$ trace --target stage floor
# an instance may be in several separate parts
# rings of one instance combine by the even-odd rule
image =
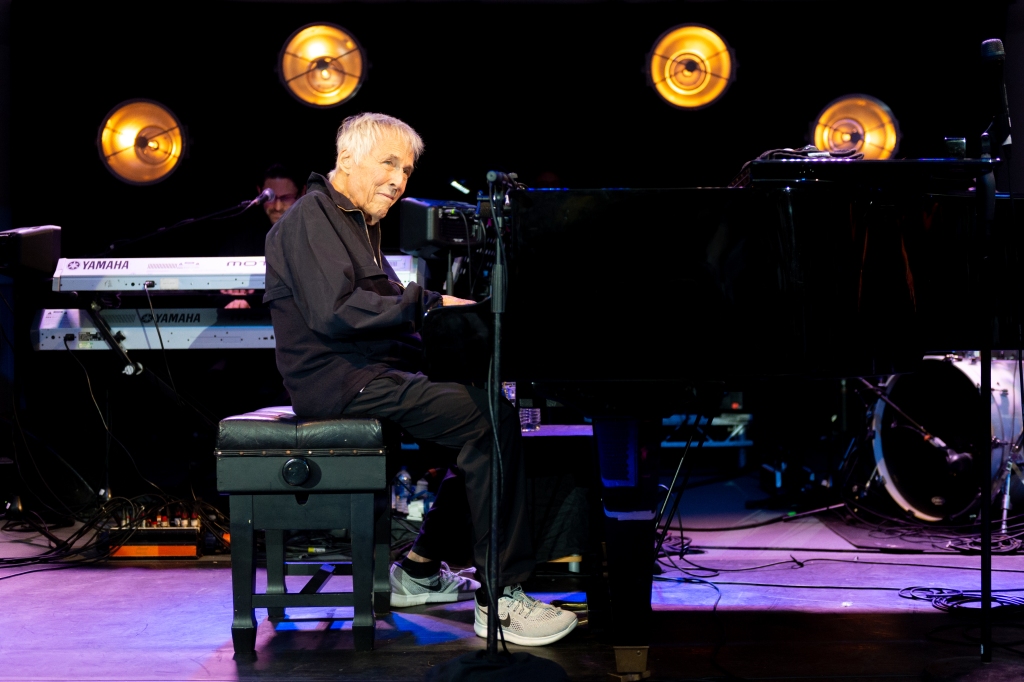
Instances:
[[[961,656],[967,671],[978,667],[978,646],[968,618],[936,609],[927,601],[900,598],[899,589],[915,586],[978,590],[980,559],[923,545],[913,553],[857,548],[816,516],[781,523],[734,531],[684,531],[691,551],[673,562],[686,573],[668,566],[654,583],[654,639],[648,663],[654,679],[863,680],[920,679],[926,671],[935,679],[1024,680],[1024,657],[997,648],[993,665],[962,678],[953,659]],[[423,680],[430,667],[485,645],[473,632],[472,602],[398,610],[379,620],[376,650],[354,653],[347,620],[317,621],[331,612],[293,609],[290,622],[270,623],[260,609],[256,661],[234,661],[230,637],[231,609],[230,571],[223,559],[208,558],[187,566],[168,561],[154,564],[105,564],[39,572],[0,581],[4,622],[0,634],[0,680]],[[745,509],[746,501],[763,497],[754,478],[743,477],[687,490],[678,519],[685,528],[733,526],[773,518],[781,512]],[[613,651],[583,625],[564,640],[544,648],[509,647],[559,662],[573,680],[606,680],[613,667]],[[1024,556],[994,556],[994,590],[1024,589]],[[536,578],[529,587],[539,598],[584,600],[569,579]],[[29,556],[47,547],[37,535],[0,534],[0,556]],[[997,640],[1024,640],[1020,626],[996,628]],[[27,570],[3,568],[0,577]]]

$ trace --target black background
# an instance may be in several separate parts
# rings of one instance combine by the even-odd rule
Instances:
[[[14,0],[11,18],[11,198],[13,227],[49,224],[62,226],[64,257],[93,255],[115,239],[128,239],[253,198],[262,169],[278,160],[304,174],[333,167],[335,133],[344,116],[376,110],[401,117],[419,131],[427,145],[406,196],[463,200],[448,184],[454,177],[476,192],[489,169],[516,172],[527,185],[554,184],[571,188],[717,186],[728,184],[745,161],[768,149],[803,145],[815,116],[834,98],[851,93],[871,94],[891,106],[903,132],[898,157],[941,156],[944,136],[966,136],[972,146],[985,125],[978,48],[983,39],[1003,36],[1007,2],[979,1],[949,5],[931,2],[670,2],[614,3],[443,2],[289,3],[238,2],[166,3],[54,3]],[[211,428],[149,388],[120,376],[109,354],[83,353],[101,409],[146,476],[176,493],[213,496]],[[79,366],[63,353],[40,353],[16,359],[27,442],[51,480],[62,470],[52,451],[70,461],[94,490],[105,484],[107,442]],[[645,60],[657,37],[674,25],[693,22],[715,28],[735,50],[738,78],[720,101],[701,111],[682,111],[665,104],[645,81]],[[292,98],[275,73],[277,55],[290,34],[305,23],[337,22],[360,40],[372,67],[356,97],[334,109],[313,109]],[[107,112],[131,98],[150,98],[168,106],[187,128],[187,157],[167,180],[145,188],[122,183],[103,167],[95,144]],[[200,351],[169,354],[178,389],[198,399],[216,417],[269,404],[278,398],[279,382],[270,352],[252,351],[226,358]],[[197,224],[175,231],[175,239],[152,239],[134,255],[211,254],[225,234],[269,226],[255,210],[239,219]],[[111,446],[112,485],[122,494],[145,488],[118,447]],[[384,222],[386,249],[398,249],[394,215]],[[653,249],[659,246],[659,226],[637,222]],[[142,361],[163,375],[163,358],[153,352]]]
[[[767,149],[804,145],[810,124],[829,101],[848,93],[868,93],[889,104],[904,132],[898,155],[910,158],[941,154],[943,135],[976,138],[984,127],[977,107],[980,41],[1003,34],[1007,4],[988,0],[948,5],[931,2],[808,2],[492,3],[267,3],[253,2],[53,4],[14,0],[12,18],[12,204],[14,226],[62,225],[65,256],[90,256],[114,238],[132,237],[254,197],[256,178],[272,161],[284,161],[303,174],[333,167],[335,133],[343,117],[363,111],[382,111],[405,119],[422,134],[427,146],[406,196],[460,199],[447,182],[456,177],[477,191],[489,169],[516,172],[528,186],[546,172],[567,187],[677,187],[727,184],[744,162]],[[125,99],[150,98],[167,105],[188,128],[188,156],[170,177],[153,187],[122,184],[102,166],[96,147],[97,133],[107,113]],[[645,58],[662,31],[692,21],[714,27],[735,50],[738,78],[720,101],[700,111],[680,111],[663,102],[645,81]],[[292,32],[306,23],[336,22],[358,37],[372,66],[357,96],[337,107],[321,110],[299,104],[282,86],[275,69],[279,51]],[[202,251],[205,228],[195,225],[184,236]]]

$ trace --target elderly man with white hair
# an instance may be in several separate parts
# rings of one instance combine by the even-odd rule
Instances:
[[[457,474],[446,478],[409,554],[391,568],[392,604],[395,608],[476,598],[475,633],[486,638],[488,610],[485,587],[468,576],[453,572],[443,562],[468,515],[472,529],[474,565],[484,569],[489,541],[490,472],[494,438],[486,391],[458,383],[434,382],[418,371],[423,351],[418,331],[425,312],[435,306],[465,304],[469,301],[425,290],[415,282],[403,288],[381,251],[380,221],[401,196],[424,146],[421,138],[408,124],[384,114],[364,113],[345,119],[338,132],[336,167],[325,177],[314,172],[308,180],[306,193],[272,228],[266,239],[266,288],[264,300],[270,307],[277,343],[277,364],[297,414],[303,417],[370,416],[394,422],[411,437],[454,450]],[[512,406],[503,405],[498,430],[502,456],[502,503],[499,519],[499,571],[501,590],[497,606],[505,640],[524,645],[545,645],[563,638],[578,624],[575,615],[531,598],[520,587],[534,567],[518,417]]]

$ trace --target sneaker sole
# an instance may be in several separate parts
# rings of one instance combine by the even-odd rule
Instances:
[[[544,646],[555,642],[563,638],[573,631],[578,623],[578,619],[574,618],[569,626],[564,630],[554,634],[542,637],[527,638],[504,629],[499,634],[499,640],[503,637],[505,641],[524,646]],[[481,623],[478,619],[474,618],[474,630],[477,636],[483,638],[487,639],[487,623]]]
[[[402,608],[427,604],[428,603],[449,603],[468,600],[474,598],[474,592],[456,593],[426,593],[414,595],[403,595],[392,592],[390,603],[391,607]]]

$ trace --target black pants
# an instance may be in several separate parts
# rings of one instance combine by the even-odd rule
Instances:
[[[462,537],[467,515],[471,524],[474,565],[485,570],[489,542],[491,491],[490,465],[494,448],[494,439],[486,392],[480,389],[456,383],[433,382],[423,375],[390,370],[368,384],[344,410],[346,416],[366,415],[391,421],[414,439],[434,443],[457,451],[456,462],[459,475],[446,477],[440,487],[434,504],[425,517],[412,551],[431,560],[445,560],[453,550],[452,544]],[[516,409],[501,400],[499,433],[501,446],[501,498],[499,510],[499,579],[502,586],[525,581],[534,568],[531,527],[526,502],[525,474],[522,456],[520,423]]]

